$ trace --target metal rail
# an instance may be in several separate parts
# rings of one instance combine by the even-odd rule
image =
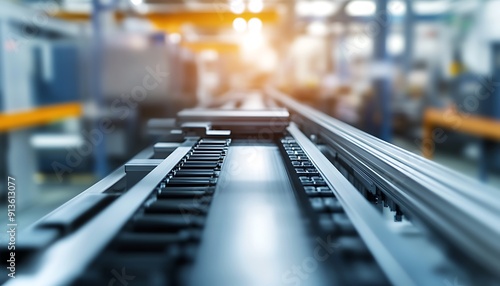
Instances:
[[[281,103],[293,113],[299,115],[312,123],[321,130],[321,138],[333,145],[355,156],[360,168],[375,182],[382,177],[394,187],[381,189],[413,217],[431,229],[482,268],[496,276],[500,275],[500,247],[498,240],[500,233],[500,203],[494,189],[469,179],[464,176],[367,134],[359,130],[295,101],[281,92],[268,88],[266,93]]]
[[[289,133],[293,136],[304,151],[315,164],[330,185],[336,196],[341,202],[346,213],[352,221],[357,230],[381,267],[394,285],[439,285],[443,279],[436,272],[433,265],[418,253],[418,249],[407,247],[407,241],[391,231],[380,214],[370,204],[342,175],[310,140],[298,129],[296,125],[292,124],[288,129]],[[411,261],[408,257],[412,257]]]
[[[42,266],[32,273],[28,273],[15,279],[8,281],[5,285],[67,285],[80,274],[104,248],[111,239],[123,226],[153,191],[155,186],[166,176],[191,149],[198,140],[188,140],[179,147],[143,179],[120,197],[111,205],[94,217],[78,231],[63,238],[56,244],[46,250],[38,263]]]

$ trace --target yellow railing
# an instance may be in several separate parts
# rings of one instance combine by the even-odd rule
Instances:
[[[443,110],[432,108],[425,110],[423,127],[424,135],[422,148],[423,156],[427,158],[432,158],[434,148],[434,144],[429,144],[429,142],[434,142],[434,129],[439,127],[444,129],[467,134],[490,140],[500,141],[500,121],[474,115],[460,113],[453,110]]]
[[[82,115],[82,108],[80,103],[66,103],[65,104],[61,104],[39,107],[27,110],[23,110],[15,112],[4,113],[0,114],[0,132],[6,132],[26,128],[44,125],[72,117],[78,117]]]

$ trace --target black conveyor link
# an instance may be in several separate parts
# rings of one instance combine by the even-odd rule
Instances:
[[[297,176],[297,181],[308,199],[306,203],[312,210],[311,219],[315,220],[317,219],[319,230],[322,234],[334,238],[335,244],[335,251],[337,258],[332,259],[332,262],[336,261],[342,265],[333,265],[342,272],[347,271],[353,272],[352,269],[358,267],[367,267],[376,273],[372,276],[377,280],[384,281],[379,283],[383,285],[385,281],[381,271],[379,267],[374,260],[370,252],[365,244],[359,236],[353,224],[345,213],[341,204],[320,173],[293,137],[287,137],[281,140],[281,143],[291,166],[292,173]],[[348,285],[372,285],[365,282],[362,277],[346,277]],[[377,284],[374,280],[369,280],[370,283]],[[350,264],[344,264],[346,260]]]
[[[178,200],[173,201],[164,199],[161,199],[156,201],[145,208],[145,213],[173,214],[182,214],[199,215],[203,215],[207,213],[208,209],[208,203],[211,197],[207,196],[207,197],[198,198],[194,199]]]
[[[160,198],[175,198],[188,197],[192,198],[194,195],[201,196],[208,195],[212,195],[216,189],[212,187],[206,188],[208,187],[165,187],[163,188],[158,188],[157,197]]]
[[[169,215],[157,214],[153,215],[149,214],[140,217],[133,221],[133,225],[132,227],[135,232],[160,233],[176,233],[189,227],[199,227],[203,226],[203,219],[197,218],[196,220],[192,219],[188,221],[181,215]]]
[[[164,281],[175,281],[180,269],[192,263],[196,257],[197,250],[202,237],[202,233],[219,174],[228,150],[230,140],[201,139],[183,159],[165,177],[157,186],[152,196],[110,243],[106,251],[105,257],[116,257],[116,259],[109,259],[100,264],[103,269],[111,267],[121,270],[124,256],[141,256],[146,255],[150,259],[169,262],[165,263],[159,263],[155,271],[163,276]],[[130,265],[126,272],[142,271],[141,265]],[[174,253],[174,255],[168,255],[165,260],[166,253]]]
[[[281,140],[283,147],[287,154],[304,190],[309,197],[334,197],[334,193],[330,189],[322,177],[312,163],[292,137]],[[335,211],[339,211],[336,208]]]
[[[114,246],[118,251],[129,252],[154,252],[163,251],[173,244],[180,243],[187,241],[187,236],[183,236],[176,233],[133,233],[128,232],[121,234],[116,238],[114,242]]]
[[[198,169],[200,170],[194,169],[190,169],[192,170],[180,170],[175,173],[175,176],[178,177],[217,177],[219,174],[219,172],[216,172],[208,170]]]

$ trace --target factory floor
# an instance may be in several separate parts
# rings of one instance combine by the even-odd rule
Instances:
[[[95,177],[88,175],[75,175],[64,183],[60,183],[49,178],[37,176],[39,190],[39,194],[32,204],[32,205],[17,212],[18,226],[18,231],[24,229],[42,217],[66,202],[95,183]],[[466,160],[447,154],[436,152],[433,160],[438,163],[453,169],[465,175],[473,178],[477,178],[478,172],[477,165],[472,161]],[[400,139],[395,139],[393,143],[398,146],[420,155],[419,146],[414,146],[411,142]],[[487,183],[488,184],[498,189],[500,196],[500,174],[491,174]],[[0,209],[6,209],[6,204],[1,204]]]

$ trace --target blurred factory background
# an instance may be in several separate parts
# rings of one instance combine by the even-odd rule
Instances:
[[[268,84],[332,116],[403,148],[422,155],[500,189],[500,44],[500,1],[492,0],[405,0],[343,0],[106,0],[0,0],[0,192],[6,197],[7,175],[16,176],[18,187],[19,228],[23,228],[84,190],[154,141],[156,135],[145,132],[148,119],[174,117],[179,110],[189,107],[204,106],[229,92],[262,89]]]

